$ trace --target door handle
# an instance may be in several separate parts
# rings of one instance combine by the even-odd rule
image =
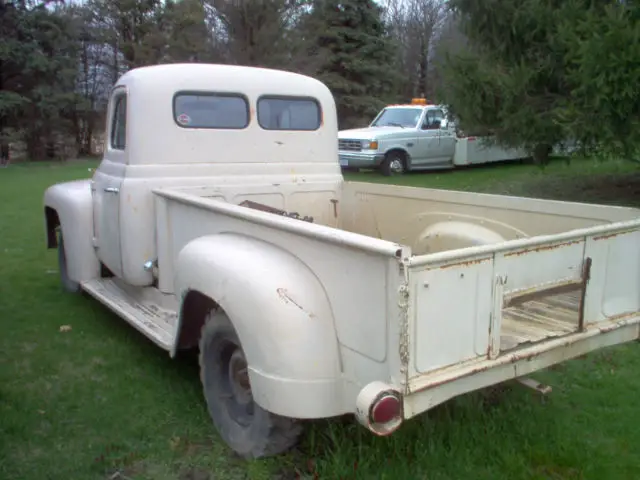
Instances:
[[[116,194],[119,193],[119,188],[115,187],[107,187],[102,190],[107,193],[112,193]]]

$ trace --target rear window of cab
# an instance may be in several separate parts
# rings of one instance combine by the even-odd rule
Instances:
[[[246,97],[240,94],[197,92],[182,92],[175,95],[173,103],[174,120],[180,127],[200,129],[245,129],[249,124],[250,112],[249,103]]]
[[[228,93],[198,92],[179,92],[174,96],[173,105],[174,120],[181,128],[206,129],[243,129],[247,127],[251,120],[249,101],[244,95]],[[257,118],[259,126],[265,130],[312,131],[318,129],[322,122],[322,113],[319,103],[314,98],[264,95],[257,100]]]
[[[286,130],[309,131],[317,130],[320,127],[322,119],[320,105],[315,99],[310,98],[271,96],[263,96],[258,99],[257,106],[258,122],[261,127],[266,130]]]

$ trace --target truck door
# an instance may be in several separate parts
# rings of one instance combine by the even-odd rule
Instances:
[[[412,164],[421,167],[428,165],[434,162],[437,148],[437,131],[429,125],[429,109],[423,115],[418,127],[417,134],[417,147],[412,154]]]
[[[104,156],[99,168],[95,172],[92,186],[94,215],[94,243],[97,248],[97,256],[106,267],[116,276],[122,277],[122,261],[120,237],[120,190],[126,167],[126,141],[127,95],[125,87],[119,87],[113,91],[109,107],[108,125]]]
[[[413,161],[413,163],[422,166],[430,166],[437,167],[437,166],[449,164],[453,155],[453,149],[449,155],[450,144],[448,140],[442,141],[442,136],[441,123],[444,118],[444,112],[440,109],[428,109],[425,114],[424,118],[419,131],[420,138],[419,142],[420,148],[420,161]]]
[[[457,140],[455,129],[446,116],[442,111],[443,115],[440,121],[440,128],[438,138],[438,148],[445,157],[451,162],[453,161]]]

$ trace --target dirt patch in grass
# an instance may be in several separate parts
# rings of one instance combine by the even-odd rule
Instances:
[[[581,202],[640,207],[640,172],[636,173],[591,175],[560,176],[556,177],[552,176],[536,179],[529,182],[521,182],[515,187],[525,196],[536,196],[542,198]]]

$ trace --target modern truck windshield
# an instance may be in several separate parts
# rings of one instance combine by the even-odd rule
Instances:
[[[371,124],[372,127],[395,126],[406,128],[415,128],[417,125],[423,110],[422,108],[406,107],[408,108],[385,108]]]

